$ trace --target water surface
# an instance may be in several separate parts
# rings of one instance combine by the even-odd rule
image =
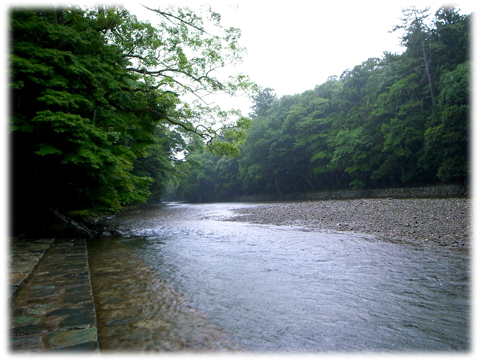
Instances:
[[[300,228],[259,225],[222,221],[232,207],[255,206],[251,204],[205,204],[199,205],[172,204],[158,208],[123,215],[115,220],[123,231],[132,237],[121,240],[190,302],[199,311],[207,316],[211,323],[225,331],[233,341],[250,351],[285,352],[350,352],[367,351],[410,352],[467,351],[470,346],[469,321],[469,260],[467,254],[446,249],[385,242],[366,235],[309,231]]]

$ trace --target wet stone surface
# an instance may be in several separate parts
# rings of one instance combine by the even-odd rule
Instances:
[[[164,280],[147,264],[142,260],[127,246],[119,240],[110,239],[88,241],[90,267],[92,276],[92,284],[95,297],[99,337],[99,344],[101,352],[164,352],[168,351],[191,352],[234,351],[243,350],[241,346],[233,342],[223,330],[212,324],[207,316],[192,307],[186,299]]]
[[[10,349],[13,353],[36,352],[53,350],[62,351],[88,352],[98,350],[96,319],[93,297],[89,277],[88,258],[85,240],[77,239],[73,240],[55,240],[52,244],[29,277],[12,300],[10,319]],[[16,249],[17,257],[22,259],[22,252]],[[11,271],[19,268],[14,261]],[[36,244],[28,244],[32,247]]]
[[[9,298],[14,298],[20,289],[26,282],[39,262],[42,258],[54,239],[21,240],[16,238],[10,239],[9,270],[9,275],[10,289]]]

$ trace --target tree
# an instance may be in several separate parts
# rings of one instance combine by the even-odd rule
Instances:
[[[411,66],[415,66],[415,59],[420,59],[422,60],[428,82],[428,86],[430,94],[430,98],[433,106],[435,105],[435,99],[434,88],[430,66],[430,59],[428,55],[427,43],[429,34],[429,30],[423,21],[429,17],[429,8],[427,8],[420,10],[414,7],[403,9],[404,18],[402,18],[403,24],[395,27],[392,31],[403,29],[405,32],[402,38],[402,44],[407,47],[406,56],[412,58],[413,62]]]
[[[331,152],[331,159],[327,167],[327,171],[345,172],[350,179],[350,185],[356,188],[373,187],[372,172],[379,167],[382,160],[381,148],[383,141],[380,131],[380,126],[383,120],[375,110],[377,99],[386,86],[385,77],[386,68],[387,64],[382,60],[377,58],[371,58],[352,69],[344,72],[340,79],[343,85],[337,97],[338,110],[334,118],[328,141]]]
[[[171,124],[181,128],[185,131],[202,137],[211,151],[218,154],[238,154],[237,146],[244,141],[243,130],[249,126],[249,120],[241,115],[238,110],[225,111],[208,103],[208,95],[221,92],[234,96],[240,93],[251,96],[256,89],[256,85],[244,74],[221,79],[220,70],[226,66],[240,63],[245,50],[237,44],[241,34],[238,28],[225,28],[220,24],[222,16],[208,7],[203,15],[186,8],[167,7],[166,9],[148,9],[159,16],[162,21],[155,27],[146,22],[141,22],[132,14],[124,15],[121,25],[113,28],[107,35],[110,40],[124,50],[124,57],[131,62],[127,70],[139,75],[144,83],[144,92],[154,94],[158,88],[173,93],[178,100],[188,98],[188,101],[182,100],[177,103],[176,109],[168,114],[168,120]],[[143,107],[140,111],[158,114],[156,107]],[[207,32],[206,25],[213,29]]]
[[[122,203],[143,199],[147,196],[150,179],[134,176],[131,172],[134,159],[142,154],[152,141],[152,132],[156,123],[144,116],[129,116],[125,110],[129,103],[121,101],[122,97],[130,97],[136,101],[144,101],[144,93],[134,91],[140,84],[125,70],[126,64],[119,49],[107,43],[98,29],[98,23],[94,17],[79,9],[54,9],[50,10],[15,10],[11,12],[12,44],[11,64],[13,153],[15,202],[48,203],[52,206],[59,207],[119,209]],[[173,105],[164,102],[165,109]]]
[[[260,87],[258,92],[253,99],[254,104],[251,108],[253,111],[248,116],[252,117],[264,116],[275,100],[277,100],[277,96],[272,88],[264,88]]]
[[[413,8],[405,10],[402,24],[395,29],[403,29],[402,40],[405,50],[402,54],[384,53],[383,58],[371,58],[344,72],[340,78],[331,77],[324,83],[302,93],[277,99],[271,89],[260,89],[252,106],[252,125],[246,132],[247,138],[234,162],[217,158],[211,164],[207,158],[202,169],[208,174],[210,194],[219,194],[218,200],[225,199],[225,194],[241,182],[242,194],[283,194],[291,192],[349,188],[377,188],[426,185],[466,181],[468,176],[468,128],[470,73],[468,55],[469,33],[469,16],[459,14],[455,8],[443,7],[437,11],[431,23],[427,23],[427,11]],[[203,191],[197,187],[198,196]]]
[[[439,95],[439,105],[432,116],[429,126],[425,133],[425,147],[424,152],[420,160],[422,165],[426,168],[432,168],[436,169],[436,175],[442,182],[464,182],[468,180],[469,166],[468,156],[469,150],[469,126],[468,122],[469,112],[469,108],[468,104],[470,84],[470,64],[468,61],[459,65],[456,69],[450,72],[444,72],[440,82],[442,90]]]
[[[341,102],[340,95],[344,84],[335,77],[330,77],[327,82],[316,86],[315,90],[317,97],[313,99],[314,103],[313,111],[309,115],[304,117],[296,124],[297,132],[296,138],[298,146],[305,146],[305,150],[310,158],[310,172],[316,175],[310,177],[310,181],[315,183],[317,189],[323,189],[340,188],[345,186],[345,181],[343,174],[343,169],[339,170],[333,171],[329,165],[333,155],[334,147],[332,140],[335,130],[334,125],[338,120],[337,115],[341,108]]]
[[[428,120],[425,135],[425,144],[420,161],[421,166],[433,176],[444,182],[463,182],[467,181],[469,171],[468,167],[469,117],[470,65],[469,58],[469,39],[470,17],[466,15],[461,15],[456,7],[442,7],[437,11],[431,37],[432,41],[432,67],[435,74],[438,101]]]
[[[121,7],[83,9],[79,7],[58,7],[45,9],[14,9],[10,12],[11,44],[10,58],[11,72],[11,99],[12,165],[14,192],[12,198],[16,210],[26,208],[35,203],[65,210],[94,210],[98,212],[113,212],[130,203],[147,201],[152,194],[158,198],[172,170],[176,152],[185,150],[192,136],[199,136],[216,153],[234,154],[245,137],[244,131],[250,121],[237,111],[224,111],[206,102],[207,96],[215,92],[234,94],[253,91],[256,86],[244,75],[224,79],[214,76],[214,71],[241,60],[242,50],[238,45],[239,29],[224,29],[220,24],[220,15],[208,9],[205,19],[188,9],[155,10],[163,20],[158,28],[141,21]],[[221,34],[213,36],[203,28],[208,21]],[[192,102],[182,96],[191,93],[197,100]]]

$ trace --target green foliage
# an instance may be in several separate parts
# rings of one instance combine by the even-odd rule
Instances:
[[[445,71],[440,80],[442,90],[439,95],[439,105],[431,116],[429,126],[425,133],[425,146],[421,160],[424,167],[428,167],[429,164],[435,164],[437,169],[436,176],[444,182],[461,181],[468,175],[468,154],[469,126],[468,119],[469,115],[470,63],[467,61],[458,65],[456,69],[450,72]]]
[[[470,81],[468,54],[470,16],[462,15],[454,8],[442,7],[436,13],[432,23],[428,24],[428,10],[406,9],[401,24],[394,30],[402,30],[401,39],[406,51],[401,54],[385,53],[383,58],[371,58],[316,87],[303,93],[278,99],[271,88],[260,88],[252,107],[252,125],[246,132],[247,137],[234,164],[221,157],[189,157],[185,163],[195,160],[194,181],[197,185],[188,198],[197,201],[205,198],[207,190],[209,200],[229,200],[243,194],[280,194],[305,191],[350,188],[373,188],[466,182],[468,178],[468,128]]]
[[[197,136],[218,154],[236,155],[250,121],[235,110],[226,111],[204,104],[204,96],[220,91],[231,95],[253,92],[257,87],[243,74],[227,79],[212,76],[214,70],[241,61],[243,50],[238,44],[239,30],[220,26],[220,15],[210,10],[199,15],[188,9],[175,8],[154,10],[160,17],[159,25],[155,27],[138,19],[122,7],[95,7],[88,9],[70,6],[63,8],[29,9],[12,9],[10,13],[11,45],[10,54],[11,121],[14,187],[13,199],[18,209],[36,203],[67,210],[93,210],[101,212],[116,212],[126,204],[159,200],[172,176],[176,175],[177,154],[184,152]],[[186,102],[180,97],[188,92],[198,100]],[[208,24],[218,34],[211,34],[204,29]]]
[[[268,88],[264,89],[260,87],[258,92],[253,99],[254,104],[251,108],[253,112],[249,114],[251,117],[264,116],[266,112],[277,98],[276,94],[272,88]]]

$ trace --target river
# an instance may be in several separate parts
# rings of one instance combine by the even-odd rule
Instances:
[[[445,249],[380,241],[371,236],[348,233],[330,233],[297,228],[224,221],[235,207],[248,207],[256,204],[179,204],[173,203],[145,210],[127,213],[111,220],[128,236],[116,241],[96,240],[89,245],[94,291],[108,293],[113,280],[105,278],[105,265],[113,255],[113,247],[121,243],[152,269],[153,276],[171,287],[200,317],[225,337],[235,344],[224,349],[241,349],[253,352],[311,352],[462,352],[470,350],[470,291],[469,256],[464,252],[449,251]],[[166,316],[162,309],[162,324],[168,324],[171,339],[176,315]],[[135,268],[119,261],[122,271],[134,272]],[[191,349],[209,349],[206,339],[201,348],[191,345]],[[122,332],[138,331],[138,327],[123,328]],[[187,347],[198,340],[183,340]],[[100,321],[104,310],[100,307],[97,311]],[[99,339],[102,343],[102,327],[100,323]],[[182,317],[181,326],[190,327]],[[143,308],[143,316],[153,317]],[[124,317],[134,324],[134,317]],[[177,335],[188,330],[177,330]]]

